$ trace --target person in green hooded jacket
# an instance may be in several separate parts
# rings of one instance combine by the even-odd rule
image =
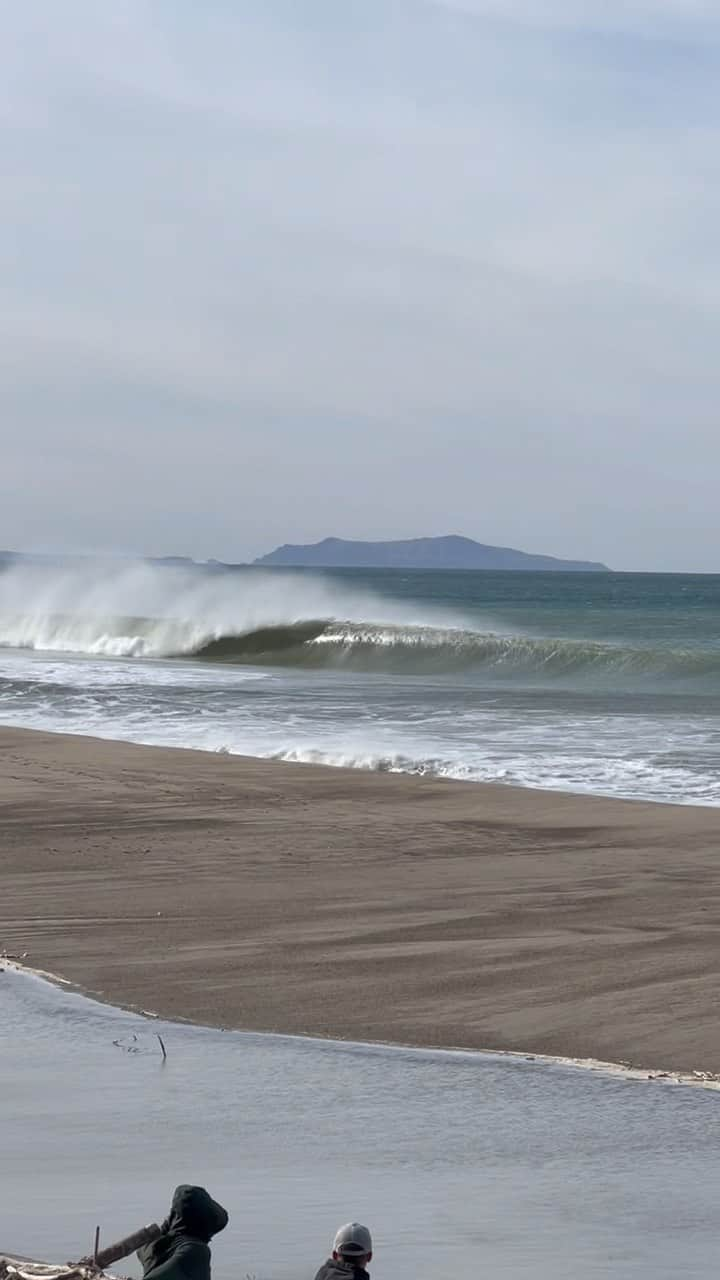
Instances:
[[[161,1235],[152,1242],[136,1251],[143,1268],[143,1280],[211,1280],[211,1253],[208,1241],[225,1227],[229,1221],[227,1211],[213,1199],[202,1186],[179,1185],[174,1192],[170,1213],[161,1226]]]

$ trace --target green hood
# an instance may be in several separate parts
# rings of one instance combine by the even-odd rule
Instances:
[[[228,1215],[225,1209],[213,1199],[203,1187],[183,1184],[177,1187],[174,1193],[169,1217],[163,1226],[165,1231],[172,1236],[181,1234],[207,1242],[215,1235],[226,1227],[228,1220]]]

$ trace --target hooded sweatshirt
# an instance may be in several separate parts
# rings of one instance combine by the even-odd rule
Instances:
[[[143,1267],[143,1280],[210,1280],[210,1251],[208,1241],[228,1224],[228,1215],[225,1209],[212,1199],[205,1189],[197,1186],[181,1185],[175,1190],[169,1215],[162,1225],[160,1238],[138,1250],[137,1255]]]
[[[316,1275],[315,1280],[370,1280],[369,1273],[362,1267],[356,1266],[351,1263],[340,1258],[336,1259],[330,1257],[321,1267]]]

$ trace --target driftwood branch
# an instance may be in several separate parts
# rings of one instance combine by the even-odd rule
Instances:
[[[98,1267],[103,1270],[115,1262],[130,1255],[143,1245],[150,1243],[161,1235],[160,1227],[155,1223],[151,1223],[130,1235],[106,1247],[98,1252],[95,1261]]]

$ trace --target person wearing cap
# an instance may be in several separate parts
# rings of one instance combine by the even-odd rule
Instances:
[[[321,1266],[314,1280],[370,1280],[366,1268],[372,1257],[372,1239],[368,1228],[356,1222],[351,1222],[339,1228],[334,1238],[332,1256]]]

